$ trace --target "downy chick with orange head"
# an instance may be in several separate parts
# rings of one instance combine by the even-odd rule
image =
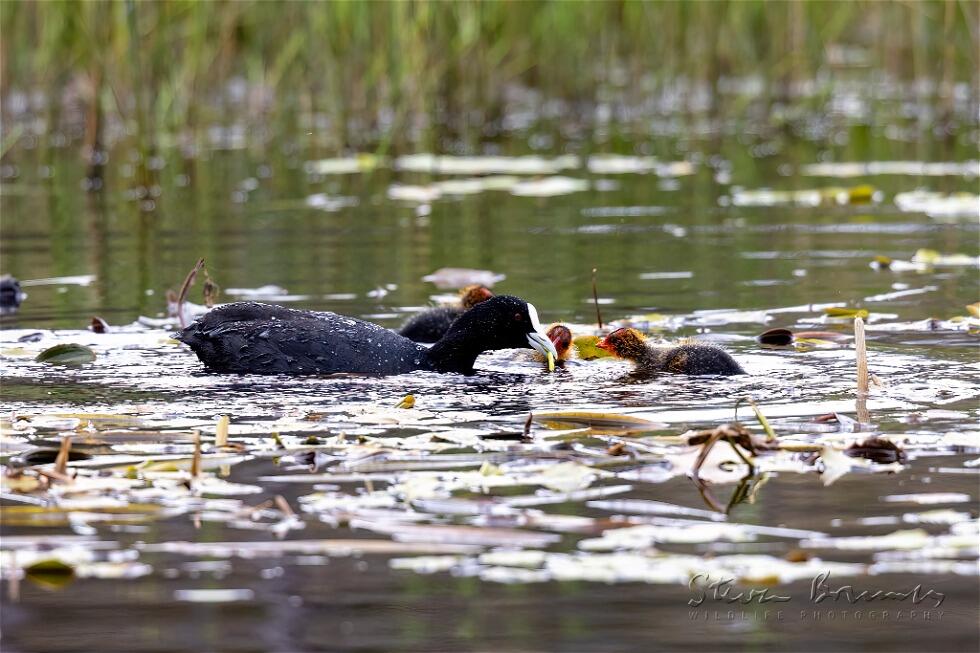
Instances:
[[[406,321],[397,332],[415,342],[424,343],[433,343],[442,338],[456,319],[468,310],[494,296],[492,291],[486,287],[478,284],[463,287],[459,292],[460,299],[458,304],[433,308],[413,316]]]
[[[725,350],[713,345],[702,343],[690,343],[667,347],[658,347],[647,344],[642,334],[633,328],[621,328],[608,335],[597,343],[598,347],[616,356],[636,363],[635,371],[646,374],[669,373],[692,375],[730,375],[743,374],[744,370]]]

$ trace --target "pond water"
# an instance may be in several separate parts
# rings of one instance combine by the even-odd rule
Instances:
[[[680,650],[832,650],[860,643],[864,651],[977,649],[978,318],[966,309],[978,299],[977,125],[961,125],[956,135],[902,137],[843,119],[814,141],[790,131],[730,124],[693,137],[675,130],[655,142],[609,142],[620,158],[597,155],[580,143],[562,152],[534,152],[535,129],[471,159],[371,155],[322,161],[302,146],[213,148],[188,159],[168,150],[160,157],[157,186],[136,191],[129,152],[112,150],[103,192],[86,193],[85,169],[71,149],[15,149],[4,162],[2,270],[25,281],[26,300],[0,332],[4,460],[73,435],[73,449],[94,456],[67,464],[77,479],[38,487],[20,485],[47,461],[3,481],[3,645],[13,650]],[[636,384],[621,360],[570,361],[551,374],[527,352],[498,352],[481,357],[475,377],[421,373],[382,379],[213,376],[161,326],[167,298],[200,256],[228,302],[273,284],[268,301],[362,317],[392,327],[448,292],[422,278],[445,266],[482,269],[506,276],[493,289],[533,301],[544,322],[568,322],[576,333],[596,334],[592,269],[604,321],[630,323],[660,339],[703,338],[724,344],[749,372],[731,379],[666,377]],[[721,442],[703,471],[710,497],[723,507],[740,487],[749,493],[725,515],[710,506],[688,474],[698,450],[677,436],[734,421],[737,400],[753,398],[781,440],[798,449],[758,455],[756,476]],[[866,424],[857,424],[852,318],[827,316],[825,307],[866,308],[871,390]],[[715,601],[709,588],[687,584],[697,572],[790,598],[771,603]],[[889,438],[905,450],[904,463],[874,463],[833,453],[873,435]],[[830,573],[826,587],[921,593],[902,601],[812,600],[819,573]],[[69,341],[92,347],[97,360],[74,368],[33,362],[40,350]],[[762,347],[754,337],[772,327],[832,333],[793,347]],[[560,411],[590,411],[594,428],[543,416]],[[194,431],[203,434],[203,472],[190,479]],[[230,449],[212,443],[220,415],[230,416]],[[763,430],[744,403],[737,415],[756,436]],[[96,314],[111,326],[104,335],[85,329]],[[413,409],[395,408],[407,393],[416,397]],[[529,412],[539,416],[522,439]],[[189,300],[201,303],[200,279]]]

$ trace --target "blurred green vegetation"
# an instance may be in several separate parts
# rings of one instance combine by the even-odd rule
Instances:
[[[60,123],[67,108],[83,116],[85,145],[102,145],[107,123],[120,123],[144,153],[152,150],[163,134],[198,137],[204,128],[239,118],[294,134],[298,127],[324,132],[329,150],[373,146],[426,145],[430,126],[441,125],[471,144],[502,118],[510,89],[534,88],[543,100],[564,100],[568,109],[590,115],[599,101],[638,102],[676,87],[708,89],[708,111],[720,110],[719,80],[758,77],[757,93],[771,99],[790,98],[801,81],[829,84],[854,68],[874,72],[874,79],[929,81],[936,104],[948,110],[957,81],[978,87],[978,3],[967,0],[907,2],[769,2],[765,0],[701,2],[295,2],[171,0],[164,2],[50,0],[46,2],[7,1],[1,9],[0,91],[7,107],[11,92],[38,93],[49,100],[40,112],[49,125]]]

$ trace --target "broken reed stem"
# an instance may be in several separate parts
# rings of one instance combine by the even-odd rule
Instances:
[[[215,443],[215,447],[226,447],[228,444],[228,440],[230,419],[228,415],[221,415],[218,419],[216,427]]]
[[[67,476],[67,465],[69,458],[69,453],[71,448],[72,440],[71,436],[64,436],[60,445],[59,451],[55,460],[53,472],[62,476]]]
[[[603,327],[597,291],[597,268],[592,268],[592,288],[593,296],[596,312],[598,328],[602,329]]]
[[[869,388],[869,379],[867,361],[867,353],[863,318],[857,317],[854,321],[855,347],[856,351],[857,377],[857,390],[859,394],[867,395]]]
[[[295,517],[295,513],[291,507],[286,499],[281,495],[276,495],[275,500],[275,504],[280,511],[285,515],[290,518]]]
[[[192,479],[196,479],[200,476],[201,470],[201,460],[202,456],[201,449],[201,440],[199,432],[195,431],[194,436],[194,451],[190,470]]]
[[[859,423],[866,424],[870,422],[870,416],[866,405],[869,388],[869,378],[867,360],[867,353],[863,318],[856,317],[854,323],[857,376],[857,390],[856,407],[857,419]]]
[[[74,480],[66,474],[51,470],[36,469],[36,473],[40,476],[48,479],[65,483],[70,483]]]
[[[744,400],[748,402],[753,409],[754,413],[767,436],[768,440],[772,441],[778,439],[768,420],[756,403],[750,396],[737,400],[735,407],[736,414],[735,418],[737,423],[737,412],[739,404]]]
[[[529,412],[528,416],[525,422],[523,430],[523,437],[525,438],[529,437],[530,431],[532,426],[533,418],[533,412]]]

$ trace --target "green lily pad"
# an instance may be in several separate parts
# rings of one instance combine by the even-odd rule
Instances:
[[[41,352],[35,359],[36,362],[43,362],[51,364],[68,365],[78,365],[92,362],[96,359],[96,355],[94,351],[88,347],[74,343],[66,343],[53,346]]]
[[[588,335],[583,336],[579,336],[573,339],[574,347],[577,349],[579,358],[586,360],[598,358],[611,357],[610,353],[597,347],[596,345],[600,337]]]

